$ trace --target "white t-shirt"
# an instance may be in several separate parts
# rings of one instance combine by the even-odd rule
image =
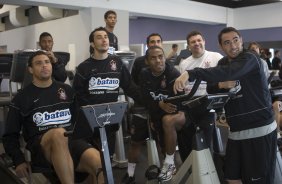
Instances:
[[[191,70],[197,67],[202,68],[206,68],[213,67],[217,66],[219,60],[223,57],[220,53],[208,51],[206,49],[204,53],[201,57],[198,58],[194,58],[192,55],[190,56],[186,59],[182,61],[181,62],[179,65],[179,69],[180,73],[182,73],[187,70]],[[207,94],[206,89],[207,85],[205,81],[202,81],[197,91],[194,96],[200,96],[205,95]],[[185,93],[189,93],[191,90],[194,84],[194,82],[187,82],[185,90]]]

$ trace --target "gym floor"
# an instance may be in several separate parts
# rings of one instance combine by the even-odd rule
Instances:
[[[139,158],[139,162],[138,162],[136,167],[135,176],[136,184],[145,184],[147,181],[145,175],[145,173],[148,167],[148,156],[146,143],[144,143],[142,148],[142,152]],[[11,168],[9,168],[10,172],[6,172],[8,171],[3,168],[3,161],[0,156],[0,175],[1,181],[0,183],[7,183],[11,184],[15,183],[28,183],[26,179],[23,179],[19,180],[15,175],[11,174],[14,170]],[[121,182],[122,177],[126,174],[127,170],[127,164],[121,164],[126,166],[124,168],[114,167],[113,168],[113,175],[115,184],[120,184]],[[40,184],[44,184],[48,183],[45,177],[41,174],[34,174],[32,175],[33,183]],[[130,140],[126,134],[124,140],[124,145],[126,157],[127,159],[127,152]],[[227,134],[226,127],[221,126],[220,130],[222,134],[223,142],[226,140]],[[175,159],[176,161],[176,167],[179,168],[182,162],[181,161],[178,151],[177,150]],[[0,140],[0,154],[1,154],[5,153],[4,152],[3,146]],[[4,124],[3,123],[3,120],[0,113],[0,125]],[[161,161],[162,159],[163,161],[162,155],[159,155]],[[79,183],[82,184],[86,184],[84,183]],[[169,184],[169,182],[166,183]],[[1,131],[1,126],[0,129]]]
[[[137,163],[135,174],[136,184],[145,184],[146,182],[145,174],[147,167],[148,169],[147,151],[147,147],[145,143],[144,144],[142,149],[142,153],[140,156],[138,164]],[[11,175],[7,174],[8,173],[2,169],[4,168],[0,168],[0,173],[1,183],[7,183],[11,184],[16,183],[14,184],[19,183],[20,180],[23,183],[28,183],[26,179],[17,180],[16,178],[12,178]],[[118,184],[121,182],[122,177],[126,174],[127,170],[127,168],[125,168],[113,167],[113,174],[115,183]],[[37,184],[46,184],[46,178],[41,174],[33,174],[33,182]],[[181,160],[179,156],[178,151],[176,154],[176,162],[178,168],[181,164]],[[2,143],[0,143],[0,154],[4,153],[4,151]],[[125,151],[127,150],[128,144],[129,143],[128,139],[126,139],[125,144]],[[10,171],[12,171],[12,168],[10,168]]]

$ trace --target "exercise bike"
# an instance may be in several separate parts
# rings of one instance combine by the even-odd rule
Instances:
[[[181,166],[176,174],[169,183],[176,184],[174,183],[181,184],[220,184],[220,182],[213,160],[210,150],[206,143],[204,135],[199,125],[195,124],[196,128],[196,132],[193,138],[192,152],[190,153],[188,157]],[[226,103],[229,99],[231,94],[227,93],[208,95],[203,96],[190,100],[196,91],[201,81],[196,81],[190,93],[185,95],[175,96],[177,97],[171,97],[165,100],[165,102],[175,103],[180,102],[185,106],[191,109],[201,106],[205,108],[205,110],[213,110],[222,109]]]

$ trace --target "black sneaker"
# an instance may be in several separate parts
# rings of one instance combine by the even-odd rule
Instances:
[[[122,179],[121,184],[135,184],[136,182],[135,181],[135,177],[133,176],[134,177],[129,177],[128,173],[126,173],[124,177]]]

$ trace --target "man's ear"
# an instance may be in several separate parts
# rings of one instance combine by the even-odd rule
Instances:
[[[92,48],[95,48],[95,46],[93,42],[90,43],[90,44]]]
[[[147,59],[145,59],[145,64],[148,65],[149,65],[149,63]]]
[[[28,66],[28,69],[29,73],[33,74],[33,70],[31,66]]]
[[[224,51],[221,44],[219,42],[218,47],[223,51],[224,53]]]

